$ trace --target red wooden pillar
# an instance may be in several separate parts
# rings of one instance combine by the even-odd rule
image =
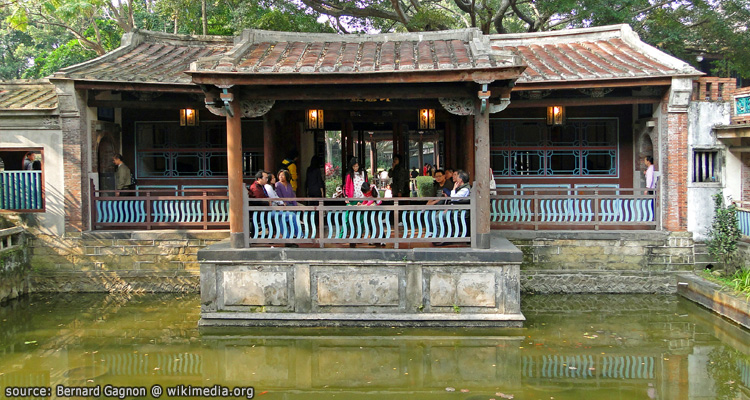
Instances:
[[[238,91],[229,94],[230,98],[230,103],[232,111],[232,115],[227,114],[227,149],[228,171],[229,216],[230,228],[230,240],[232,248],[241,248],[245,247],[245,243],[243,221],[243,191],[245,190],[243,182],[241,118],[242,114],[239,106]],[[226,96],[222,94],[222,99]]]

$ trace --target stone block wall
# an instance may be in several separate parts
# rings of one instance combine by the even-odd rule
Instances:
[[[13,299],[27,293],[29,288],[28,275],[30,269],[29,264],[28,250],[25,246],[23,228],[9,228],[7,229],[0,229],[0,303]]]
[[[207,231],[183,232],[172,231],[166,232],[84,232],[80,234],[69,234],[64,237],[34,234],[29,241],[30,260],[32,268],[30,279],[31,290],[41,292],[199,292],[199,266],[197,262],[197,252],[204,247],[224,239],[228,236],[228,232],[211,232]]]
[[[521,266],[521,286],[523,292],[546,293],[674,293],[676,289],[676,272],[694,270],[694,245],[691,232],[674,233],[660,232],[620,232],[502,232],[524,253],[524,261]]]

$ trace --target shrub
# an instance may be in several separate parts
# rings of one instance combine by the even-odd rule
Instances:
[[[435,180],[430,176],[418,176],[416,179],[417,188],[417,192],[419,197],[435,197],[436,193],[435,188],[433,184]]]
[[[733,275],[736,269],[735,257],[738,248],[737,244],[741,237],[741,233],[737,217],[737,211],[734,204],[730,204],[725,207],[722,193],[718,193],[713,196],[714,200],[714,210],[715,212],[711,228],[708,233],[708,239],[707,244],[709,254],[721,262],[727,275]]]

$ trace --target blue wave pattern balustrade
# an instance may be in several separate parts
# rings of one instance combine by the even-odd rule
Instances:
[[[525,378],[563,379],[567,378],[590,379],[596,378],[619,379],[654,379],[655,358],[648,356],[604,356],[580,355],[570,356],[547,355],[543,356],[524,356],[522,360],[522,373]]]
[[[265,210],[261,211],[251,211],[250,221],[254,228],[250,236],[253,239],[311,239],[316,237],[317,233],[317,214],[313,211],[288,211]]]
[[[401,212],[400,219],[403,223],[403,238],[433,238],[437,239],[458,238],[464,238],[469,237],[469,231],[468,210],[410,210]]]
[[[390,237],[392,229],[389,211],[372,209],[364,210],[339,210],[326,212],[326,221],[329,228],[327,238],[360,239],[382,239]]]
[[[741,233],[745,236],[750,236],[750,211],[742,209],[737,209],[737,217]]]
[[[228,223],[229,217],[229,204],[227,198],[212,198],[211,194],[205,197],[199,196],[157,196],[147,197],[145,191],[139,192],[137,196],[113,196],[114,192],[96,191],[100,197],[94,197],[96,214],[95,223],[99,225],[106,225],[115,227],[119,225],[158,224],[164,226],[186,224],[194,225]]]
[[[42,171],[5,171],[0,174],[0,209],[11,210],[40,210],[44,209],[42,185]]]
[[[555,223],[607,223],[611,224],[622,223],[653,223],[655,219],[654,199],[650,197],[644,198],[620,198],[625,196],[620,196],[601,194],[594,196],[588,194],[579,198],[574,194],[550,194],[540,191],[537,204],[530,194],[524,198],[524,194],[517,192],[512,196],[492,197],[491,202],[490,217],[492,222],[520,223],[524,222]]]
[[[275,243],[290,239],[298,243],[314,243],[323,246],[327,243],[393,243],[396,247],[399,243],[416,242],[471,242],[470,201],[459,205],[440,205],[426,206],[423,199],[420,204],[413,204],[414,200],[395,200],[379,205],[355,204],[362,200],[356,200],[350,205],[344,205],[346,200],[336,199],[307,199],[301,198],[296,201],[308,205],[290,206],[271,206],[251,199],[247,209],[249,229],[247,233],[248,243]]]

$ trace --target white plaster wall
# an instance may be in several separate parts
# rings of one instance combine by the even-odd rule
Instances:
[[[40,147],[44,149],[43,168],[46,210],[42,213],[30,213],[26,214],[31,229],[36,229],[45,234],[56,235],[64,235],[64,188],[62,138],[62,133],[60,129],[47,130],[43,129],[11,129],[4,128],[0,138],[0,147],[13,148]]]
[[[695,241],[704,241],[713,218],[713,201],[712,196],[730,185],[735,185],[739,188],[740,176],[731,172],[729,158],[737,158],[730,155],[723,143],[715,139],[712,128],[717,125],[730,123],[730,104],[723,102],[694,102],[689,105],[688,114],[688,163],[689,168],[688,175],[687,195],[688,203],[688,230],[693,233]],[[693,150],[697,148],[712,148],[721,149],[720,158],[726,160],[722,172],[721,182],[713,183],[693,183]],[[733,171],[739,171],[738,167]]]

